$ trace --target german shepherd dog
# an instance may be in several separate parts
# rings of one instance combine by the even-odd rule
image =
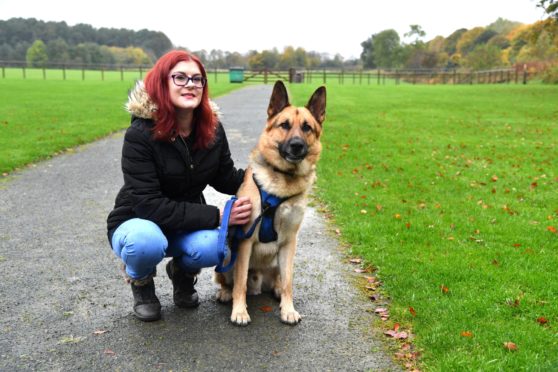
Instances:
[[[281,81],[277,81],[274,86],[267,113],[268,117],[266,125],[255,149],[251,152],[249,166],[246,170],[244,181],[238,192],[238,196],[248,196],[252,204],[252,213],[251,222],[244,227],[244,232],[255,222],[262,211],[262,202],[258,185],[266,192],[284,200],[276,209],[272,225],[276,234],[276,241],[261,243],[258,233],[263,223],[259,225],[251,237],[240,241],[237,254],[237,259],[232,270],[224,273],[217,273],[216,280],[221,286],[216,298],[223,303],[232,300],[232,313],[230,319],[234,324],[244,326],[251,322],[247,309],[246,294],[258,294],[264,291],[272,291],[277,299],[280,299],[281,321],[287,324],[296,325],[302,318],[294,308],[292,287],[294,260],[297,242],[297,235],[301,225],[307,203],[308,193],[316,178],[315,170],[321,151],[320,137],[325,116],[326,98],[326,89],[322,86],[315,91],[305,107],[295,107],[290,104],[286,88]]]

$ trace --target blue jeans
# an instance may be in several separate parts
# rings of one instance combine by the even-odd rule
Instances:
[[[138,218],[133,218],[123,223],[114,231],[111,242],[112,250],[126,264],[126,273],[133,279],[140,279],[152,274],[157,264],[161,262],[164,257],[177,257],[180,266],[187,271],[194,272],[204,267],[210,267],[219,264],[223,258],[220,254],[217,246],[212,238],[217,230],[206,230],[169,234],[165,235],[158,225],[151,221]],[[191,241],[195,237],[194,243]]]

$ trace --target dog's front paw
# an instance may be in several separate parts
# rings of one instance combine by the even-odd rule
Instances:
[[[222,288],[218,290],[216,294],[216,298],[219,302],[224,303],[230,302],[232,299],[232,292],[230,289],[226,288]]]
[[[239,326],[247,326],[251,321],[250,317],[246,309],[242,309],[240,310],[233,310],[230,318],[232,323]]]
[[[293,325],[295,325],[299,323],[302,319],[301,315],[293,308],[289,310],[281,310],[281,321],[286,324]]]

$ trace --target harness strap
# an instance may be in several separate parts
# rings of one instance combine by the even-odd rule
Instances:
[[[274,220],[276,210],[280,204],[289,198],[280,198],[265,191],[257,181],[253,174],[253,179],[260,193],[261,203],[261,212],[250,227],[245,234],[241,227],[234,227],[234,231],[230,240],[231,245],[230,250],[231,254],[229,263],[224,267],[222,262],[215,269],[215,271],[221,273],[229,271],[233,266],[236,260],[239,245],[241,240],[250,239],[254,233],[257,226],[261,222],[258,238],[260,242],[265,243],[276,241],[278,237],[277,233],[274,228]],[[226,256],[226,242],[229,218],[232,207],[237,198],[233,196],[226,204],[223,215],[221,229],[219,237],[219,246],[224,247],[222,261],[223,262]]]

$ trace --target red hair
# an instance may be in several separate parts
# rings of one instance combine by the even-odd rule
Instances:
[[[147,74],[144,80],[145,88],[151,100],[158,106],[155,115],[154,139],[168,141],[177,134],[177,124],[175,120],[175,108],[170,99],[169,86],[169,72],[181,61],[187,62],[192,61],[197,64],[203,76],[207,80],[206,72],[199,58],[194,55],[182,50],[172,50],[161,57]],[[195,131],[194,149],[205,149],[212,143],[215,137],[218,120],[209,103],[208,86],[206,82],[202,95],[200,105],[194,109],[192,127]]]

